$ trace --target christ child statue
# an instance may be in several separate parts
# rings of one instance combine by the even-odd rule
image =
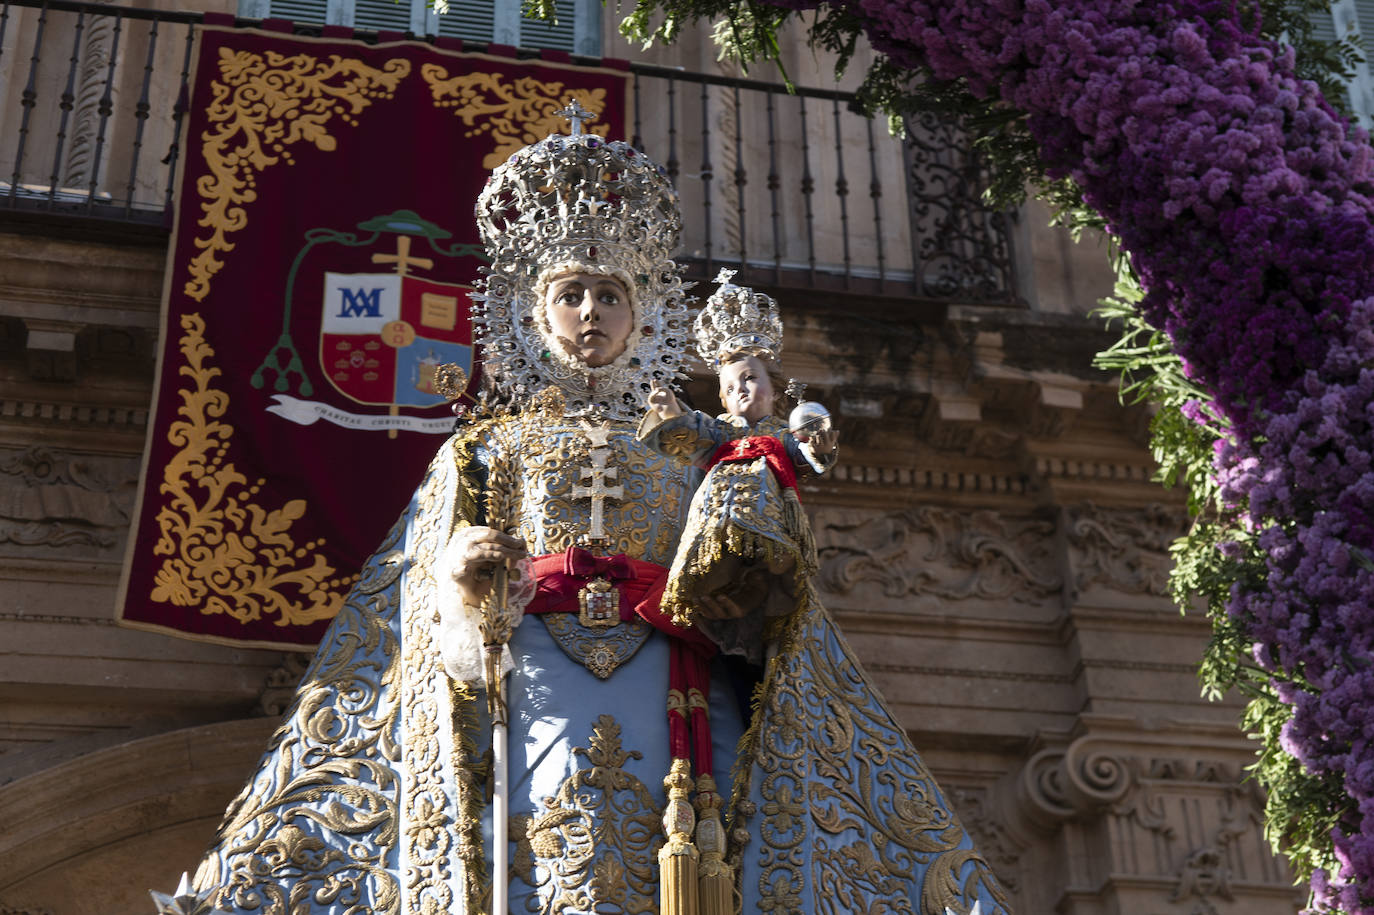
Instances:
[[[726,651],[754,656],[767,619],[786,617],[803,603],[816,567],[815,546],[798,497],[797,475],[824,472],[835,462],[837,437],[822,406],[805,403],[792,413],[802,428],[794,428],[776,415],[782,387],[777,365],[782,343],[782,323],[773,298],[729,282],[734,272],[726,270],[717,279],[721,284],[696,320],[696,345],[703,358],[717,369],[724,414],[714,418],[685,408],[665,385],[654,385],[638,435],[651,449],[707,471],[693,498],[685,528],[669,573],[661,608],[681,623],[699,625]]]

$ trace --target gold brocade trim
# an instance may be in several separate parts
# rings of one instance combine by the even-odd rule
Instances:
[[[594,912],[598,915],[637,915],[656,912],[656,860],[663,838],[658,825],[661,812],[646,786],[624,767],[629,760],[642,758],[641,752],[622,749],[620,726],[611,715],[598,716],[588,748],[577,747],[572,751],[590,764],[565,779],[556,795],[544,798],[545,813],[514,818],[512,836],[521,836],[511,867],[521,880],[538,891],[538,900],[527,903],[527,911],[546,915],[568,911]]]
[[[245,205],[257,199],[256,175],[282,161],[293,164],[290,146],[305,140],[321,151],[333,151],[338,141],[326,131],[332,119],[357,127],[357,116],[377,99],[391,98],[402,79],[409,75],[411,64],[404,59],[389,59],[381,70],[332,54],[326,61],[309,54],[284,55],[268,50],[265,55],[223,47],[219,48],[219,79],[211,82],[213,100],[206,111],[209,124],[200,136],[201,156],[210,172],[196,181],[203,215],[196,225],[210,229],[209,235],[193,239],[198,252],[190,261],[184,294],[199,302],[209,293],[210,279],[224,266],[219,256],[235,247],[226,237],[247,224]]]
[[[709,704],[706,697],[700,689],[693,687],[688,689],[687,702],[687,706],[689,710],[700,709],[709,711]]]
[[[190,385],[179,390],[181,419],[169,425],[167,440],[180,448],[166,463],[159,494],[166,499],[155,520],[160,532],[153,554],[166,557],[155,574],[151,600],[196,609],[207,615],[224,613],[244,623],[276,615],[283,624],[304,625],[334,616],[344,602],[343,588],[357,577],[333,577],[335,570],[316,551],[324,539],[297,544],[290,534],[292,524],[306,514],[307,501],[295,498],[274,509],[263,508],[255,499],[265,479],[250,483],[226,458],[235,428],[221,421],[229,406],[228,396],[213,385],[221,370],[211,365],[215,350],[204,341],[205,322],[197,313],[182,316],[180,348],[184,361],[178,372]]]
[[[509,82],[492,73],[473,73],[450,78],[446,67],[431,63],[420,66],[420,76],[429,85],[436,107],[454,109],[453,113],[472,129],[465,132],[467,138],[490,132],[495,147],[482,161],[482,170],[491,170],[502,164],[516,151],[564,129],[566,119],[554,113],[573,99],[595,115],[600,115],[606,107],[606,89],[566,88],[562,81],[544,82],[525,75]],[[606,138],[609,128],[608,123],[586,126],[586,131]]]
[[[613,629],[590,632],[578,624],[570,613],[545,613],[540,616],[551,636],[567,656],[582,665],[600,679],[606,679],[619,667],[635,655],[651,635],[653,627],[642,620],[636,619],[620,624]]]
[[[465,901],[481,894],[482,871],[469,869],[481,864],[480,840],[470,823],[458,820],[474,808],[473,785],[464,783],[464,767],[453,769],[455,758],[469,759],[476,750],[459,729],[474,718],[472,690],[456,690],[442,665],[435,637],[440,616],[434,571],[447,539],[454,498],[463,480],[441,461],[442,472],[432,472],[419,490],[406,551],[410,562],[404,582],[401,695],[403,756],[401,770],[400,814],[402,826],[400,861],[405,878],[404,915],[427,915],[454,910],[457,897]],[[453,772],[458,810],[454,809],[446,789],[448,772]]]
[[[351,909],[359,915],[397,915],[400,886],[387,864],[398,839],[396,769],[403,754],[394,738],[399,708],[395,695],[400,674],[396,641],[386,618],[396,610],[403,556],[397,548],[405,531],[404,516],[393,527],[349,596],[332,631],[339,636],[323,645],[304,677],[294,705],[269,745],[269,760],[229,806],[211,849],[197,871],[194,887],[213,893],[209,900],[218,908],[257,912],[261,915],[298,915],[302,898],[368,899]]]

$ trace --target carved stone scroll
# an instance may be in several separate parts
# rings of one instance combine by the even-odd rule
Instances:
[[[100,552],[114,547],[127,527],[137,482],[137,460],[130,458],[108,458],[68,455],[38,446],[22,451],[0,451],[0,550],[18,550],[26,554],[51,550]]]
[[[1175,734],[1162,745],[1151,745],[1159,735],[1118,735],[1085,734],[1069,743],[1040,750],[1025,764],[1018,777],[1017,824],[1060,836],[1061,849],[1092,847],[1070,865],[1069,883],[1103,887],[1107,896],[1115,896],[1121,911],[1146,911],[1139,906],[1148,899],[1149,911],[1174,911],[1191,915],[1213,915],[1234,900],[1237,912],[1262,899],[1268,911],[1284,911],[1283,890],[1290,878],[1283,864],[1271,852],[1262,832],[1262,793],[1247,777],[1243,760],[1196,758],[1197,747],[1184,735]]]
[[[1169,596],[1168,581],[1172,563],[1169,553],[1170,544],[1185,531],[1186,517],[1180,509],[1156,503],[1140,508],[1105,508],[1088,502],[1066,509],[1065,528],[1070,548],[1070,559],[1074,573],[1073,581],[1077,594],[1095,585],[1128,593],[1165,597]]]
[[[824,513],[817,518],[816,535],[819,550],[821,587],[832,594],[847,595],[868,591],[889,598],[927,597],[947,601],[974,599],[1039,603],[1059,594],[1062,584],[1054,556],[1054,524],[1048,521],[1005,517],[991,510],[963,512],[940,508],[926,507],[877,515],[851,516]]]

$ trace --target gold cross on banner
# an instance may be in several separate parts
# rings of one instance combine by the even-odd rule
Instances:
[[[412,265],[426,269],[432,269],[434,264],[432,258],[410,257],[411,237],[404,235],[400,235],[397,240],[397,249],[395,255],[373,254],[371,259],[373,263],[383,264],[392,263],[396,264],[396,271],[398,275],[405,276]]]

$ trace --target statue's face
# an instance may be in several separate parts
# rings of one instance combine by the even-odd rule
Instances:
[[[570,354],[592,367],[608,365],[623,353],[633,328],[634,316],[629,293],[616,277],[578,273],[561,276],[549,283],[545,295],[545,313],[552,332]]]
[[[772,412],[774,396],[772,382],[761,359],[753,356],[747,356],[722,365],[720,372],[720,397],[728,413],[742,417],[752,424]]]

